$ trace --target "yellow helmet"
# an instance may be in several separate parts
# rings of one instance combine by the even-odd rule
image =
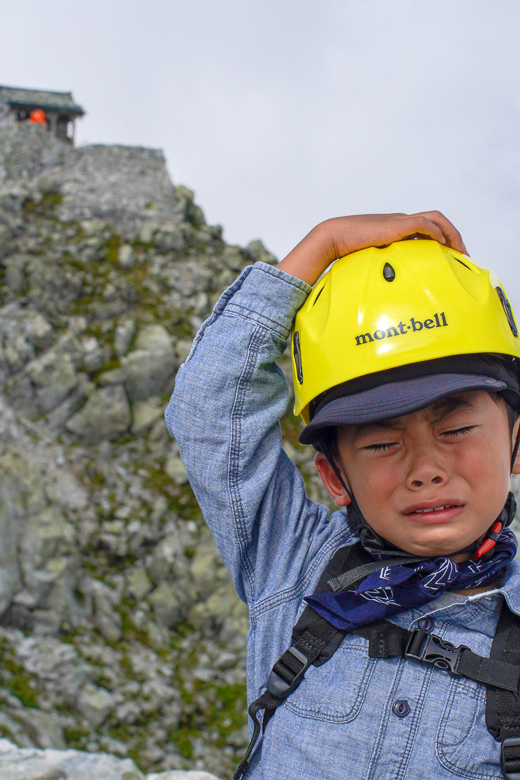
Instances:
[[[296,317],[292,335],[292,357],[295,398],[294,414],[301,414],[305,422],[310,422],[309,406],[325,393],[346,383],[344,395],[355,392],[356,380],[381,372],[388,372],[390,381],[394,381],[395,369],[451,357],[450,365],[457,367],[453,356],[490,354],[520,359],[518,331],[512,309],[500,282],[493,273],[475,264],[466,256],[431,240],[407,240],[386,247],[363,249],[338,260],[317,283]],[[491,383],[483,389],[494,391]],[[466,373],[484,373],[475,369]],[[445,372],[453,374],[453,366]]]

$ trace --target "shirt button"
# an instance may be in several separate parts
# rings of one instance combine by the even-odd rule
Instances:
[[[433,619],[429,617],[424,617],[426,618],[423,618],[418,621],[418,628],[424,631],[429,632],[433,629],[434,623]]]
[[[407,716],[410,712],[410,708],[409,704],[407,700],[396,700],[392,706],[392,710],[394,714],[398,717],[403,718]]]

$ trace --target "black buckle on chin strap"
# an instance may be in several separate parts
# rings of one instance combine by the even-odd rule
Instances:
[[[501,748],[501,767],[505,780],[520,780],[520,738],[507,738],[502,741]]]
[[[298,687],[311,663],[305,654],[300,651],[295,647],[291,646],[286,650],[282,656],[274,666],[267,681],[266,688],[270,693],[279,698],[285,698],[293,692]]]
[[[462,651],[469,649],[463,645],[458,647],[434,634],[429,634],[419,629],[415,629],[412,633],[404,652],[404,656],[423,663],[431,664],[437,668],[448,671],[454,675],[460,675],[457,669]]]

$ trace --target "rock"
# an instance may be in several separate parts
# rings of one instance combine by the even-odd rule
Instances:
[[[22,185],[42,174],[45,169],[64,162],[71,152],[64,144],[35,126],[26,123],[21,133],[19,124],[0,129],[0,188],[5,188]]]
[[[5,452],[0,458],[0,537],[2,541],[0,548],[0,613],[4,611],[13,598],[28,607],[41,606],[45,597],[49,597],[57,580],[66,580],[66,571],[71,572],[75,561],[74,550],[75,537],[73,527],[66,519],[57,506],[48,505],[43,482],[28,459],[14,450]],[[74,583],[70,581],[69,586],[73,587]]]
[[[9,258],[5,261],[5,283],[14,293],[23,293],[27,286],[27,279],[26,272],[27,260],[25,256],[16,255]],[[2,229],[0,225],[0,231]]]
[[[176,352],[180,363],[183,363],[186,359],[191,350],[193,344],[193,340],[183,339],[177,339],[175,346]]]
[[[130,223],[146,222],[155,215],[145,207],[149,203],[156,202],[160,214],[172,214],[177,198],[167,172],[162,151],[132,147],[93,145],[76,149],[66,162],[61,179],[61,190],[64,196],[59,212],[61,218],[69,220],[74,218],[108,220],[113,224],[123,228]]]
[[[12,709],[8,710],[12,718],[22,725],[25,731],[33,741],[38,748],[56,748],[61,750],[66,748],[63,731],[53,714],[32,708],[21,708],[14,710]]]
[[[13,238],[12,233],[7,226],[0,224],[0,260],[6,257],[12,250],[13,243],[12,238]]]
[[[120,357],[124,356],[128,351],[135,333],[136,327],[134,319],[124,319],[117,325],[114,336],[114,349],[117,356]]]
[[[194,192],[188,188],[182,185],[178,185],[175,189],[176,201],[175,212],[182,215],[182,221],[199,226],[205,223],[203,212],[194,202]]]
[[[276,265],[277,261],[276,257],[266,249],[261,240],[258,239],[250,242],[246,248],[248,252],[253,258],[255,262],[263,262],[272,265]]]
[[[79,481],[71,472],[62,470],[58,473],[54,472],[53,477],[50,478],[46,488],[47,495],[63,507],[69,510],[83,510],[87,506],[89,498],[87,490],[83,487]]]
[[[181,252],[187,248],[188,242],[188,235],[183,225],[161,225],[153,233],[153,241],[162,252]]]
[[[34,351],[31,344],[27,342],[22,333],[14,331],[6,336],[4,340],[3,358],[12,372],[18,372],[28,361],[34,357]]]
[[[85,375],[80,373],[78,377],[77,385],[67,397],[47,415],[48,426],[51,431],[61,431],[67,422],[83,405],[88,397],[93,391],[94,387],[88,380]]]
[[[94,729],[101,725],[105,720],[115,704],[115,698],[108,690],[88,683],[81,692],[78,698],[77,705],[78,709]]]
[[[175,771],[170,771],[158,773],[154,773],[147,775],[146,780],[219,780],[216,776],[203,771],[187,771],[173,770]]]
[[[158,419],[162,419],[164,414],[164,403],[160,397],[156,396],[142,401],[137,401],[133,404],[132,411],[133,421],[131,431],[134,435],[139,435],[151,427]]]
[[[36,399],[40,411],[46,413],[54,409],[76,387],[78,380],[73,360],[70,355],[58,350],[52,350],[29,364],[26,369],[33,385],[36,389]]]
[[[133,350],[126,356],[122,358],[121,363],[126,372],[126,386],[130,400],[133,402],[159,395],[173,374],[176,367],[176,362],[171,337],[166,329],[161,325],[148,325],[138,331]]]
[[[16,644],[16,655],[26,672],[34,675],[40,681],[43,691],[52,691],[56,701],[71,707],[75,706],[80,689],[88,682],[92,672],[72,645],[63,643],[54,637],[48,636],[19,637]]]
[[[167,459],[165,466],[165,472],[172,480],[177,485],[183,485],[188,483],[188,477],[184,466],[180,458],[172,456]]]
[[[4,780],[101,780],[144,780],[144,776],[131,759],[118,759],[103,753],[92,754],[73,750],[42,750],[24,747],[20,748],[5,739],[0,739],[0,763]]]
[[[134,597],[139,602],[149,593],[153,586],[153,585],[148,576],[144,567],[138,567],[129,574],[127,582],[127,590],[130,596]]]
[[[34,607],[43,605],[45,598],[50,598],[55,581],[67,579],[67,569],[72,574],[73,566],[76,561],[74,553],[75,534],[72,526],[57,505],[51,505],[40,512],[29,517],[24,534],[19,543],[20,550],[18,558],[27,597],[24,605]]]
[[[247,738],[234,713],[243,710],[246,725],[244,694],[245,666],[244,610],[207,535],[176,447],[165,428],[163,413],[178,365],[190,351],[195,330],[225,287],[251,259],[265,259],[265,247],[225,247],[221,228],[208,226],[189,189],[171,184],[161,152],[120,147],[71,147],[58,142],[49,134],[21,125],[0,130],[0,256],[5,273],[0,281],[0,479],[0,732],[21,746],[2,747],[0,777],[10,767],[5,754],[16,755],[16,779],[139,778],[152,770],[164,780],[208,778],[201,768],[229,777]],[[139,766],[119,762],[136,755]]]
[[[35,391],[28,375],[23,371],[13,377],[8,379],[3,389],[7,400],[15,411],[21,414],[29,420],[35,420],[38,416],[38,408],[36,402]]]
[[[67,422],[66,428],[87,444],[93,444],[105,440],[115,440],[124,434],[129,428],[131,421],[130,408],[123,388],[120,384],[95,390],[91,393],[84,407]]]
[[[123,268],[128,268],[133,264],[135,260],[132,248],[129,244],[123,244],[119,249],[118,257],[119,265]]]
[[[105,354],[98,340],[94,337],[88,337],[83,339],[82,347],[83,349],[83,355],[82,366],[89,372],[94,372],[101,369],[105,362]]]
[[[16,590],[20,585],[20,574],[17,562],[17,556],[18,542],[24,525],[23,510],[23,503],[24,491],[19,489],[18,485],[12,484],[10,478],[0,471],[0,495],[2,499],[0,506],[0,538],[3,542],[0,546],[0,613],[4,612],[9,605]],[[1,465],[2,458],[0,458],[0,469]]]
[[[179,621],[183,615],[182,604],[183,600],[178,588],[171,584],[162,581],[161,584],[150,594],[149,599],[154,609],[156,620],[163,626],[170,629],[174,627]]]
[[[188,564],[184,556],[184,549],[180,535],[177,531],[172,530],[162,538],[156,546],[148,564],[148,572],[153,581],[158,584],[168,577],[173,577],[182,578],[186,576],[188,568]]]
[[[102,582],[88,578],[84,579],[81,586],[84,594],[92,599],[94,608],[95,621],[97,626],[107,641],[112,642],[116,642],[120,640],[122,635],[122,621],[121,617],[115,608],[116,594]]]
[[[75,268],[68,268],[57,275],[56,269],[35,259],[29,264],[28,271],[29,286],[30,288],[28,296],[35,306],[52,318],[58,317],[61,313],[69,307],[81,296],[83,285],[83,274]]]
[[[6,713],[0,711],[0,728],[1,732],[4,736],[8,736],[19,745],[22,747],[33,747],[34,743],[22,727],[22,725],[12,718]],[[4,741],[0,739],[0,750],[1,752],[1,743]],[[4,767],[0,764],[2,772],[4,771]],[[2,756],[0,752],[0,762]]]
[[[21,435],[19,427],[17,423],[16,417],[12,409],[8,404],[5,398],[0,393],[0,443],[5,446],[21,440]]]
[[[49,322],[39,313],[29,315],[25,323],[27,339],[37,348],[46,348],[50,346],[54,339],[53,329]]]

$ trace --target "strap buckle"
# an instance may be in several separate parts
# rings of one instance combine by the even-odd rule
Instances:
[[[452,674],[460,676],[457,668],[462,651],[469,649],[463,645],[458,647],[434,634],[430,634],[419,629],[415,629],[411,635],[404,652],[404,656],[423,663],[431,664],[437,668],[448,671]]]
[[[284,655],[280,658],[271,671],[267,681],[266,688],[270,693],[279,698],[285,698],[293,692],[299,685],[304,677],[306,671],[311,663],[305,655],[295,647],[291,646],[285,651]],[[283,662],[283,657],[288,653],[293,656],[302,666],[300,670],[296,672]],[[293,678],[289,682],[276,672],[277,665],[282,665],[286,676]]]
[[[520,780],[520,738],[507,738],[502,741],[501,746],[501,767],[505,780]]]

